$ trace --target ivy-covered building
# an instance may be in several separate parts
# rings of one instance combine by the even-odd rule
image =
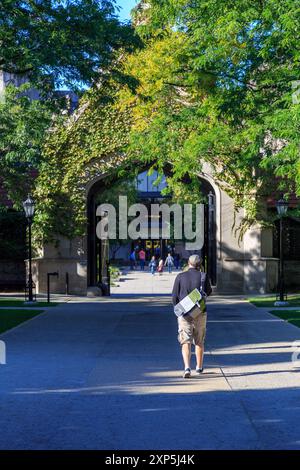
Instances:
[[[201,253],[205,260],[206,267],[212,279],[215,292],[222,294],[246,294],[275,292],[277,287],[279,254],[278,233],[278,223],[273,227],[264,227],[257,225],[247,229],[242,239],[238,239],[234,229],[244,217],[244,209],[235,210],[233,201],[215,181],[211,170],[208,165],[203,165],[202,171],[198,173],[206,199],[205,234],[205,243]],[[45,292],[46,288],[47,272],[58,271],[59,277],[52,280],[53,292],[65,292],[67,278],[69,293],[84,295],[88,293],[101,295],[101,284],[106,282],[106,262],[109,258],[107,245],[96,238],[96,226],[99,219],[96,214],[97,206],[101,201],[101,193],[106,185],[107,172],[88,180],[85,189],[86,199],[86,234],[71,239],[59,237],[56,242],[44,245],[39,257],[34,260],[34,277],[38,292]],[[300,220],[293,218],[286,218],[284,222],[284,251],[286,274],[286,284],[291,289],[297,289],[300,284],[299,264],[300,260]],[[129,264],[128,256],[134,244],[141,241],[136,240],[122,247],[118,260],[121,265]],[[276,211],[274,198],[270,198],[266,203],[269,211]],[[190,253],[181,251],[182,247],[178,241],[174,249],[180,252],[182,257],[186,259]],[[290,204],[295,206],[298,200],[294,199]],[[160,244],[162,240],[151,240],[153,241]],[[150,240],[143,240],[143,246]]]
[[[84,295],[91,293],[100,295],[107,276],[107,262],[110,258],[108,245],[96,237],[96,227],[99,220],[96,209],[100,203],[110,201],[114,194],[130,194],[132,181],[152,168],[163,174],[172,175],[173,169],[172,162],[166,157],[163,168],[160,161],[145,159],[143,145],[138,152],[130,150],[128,138],[133,122],[132,103],[120,101],[120,91],[123,85],[109,77],[86,93],[79,107],[64,124],[60,125],[49,134],[44,150],[43,161],[36,179],[36,189],[34,194],[37,204],[33,228],[34,232],[35,256],[33,262],[33,276],[37,293],[47,292],[47,272],[58,272],[59,276],[52,280],[52,291],[59,293],[67,293]],[[258,222],[246,226],[242,224],[247,217],[248,204],[237,206],[233,189],[229,185],[224,173],[220,172],[208,161],[203,160],[189,175],[182,174],[180,183],[183,190],[198,181],[200,189],[193,192],[193,201],[205,203],[205,216],[204,245],[201,251],[205,264],[213,283],[215,292],[225,294],[267,293],[276,291],[278,280],[278,231],[274,223],[262,224]],[[284,227],[286,271],[286,283],[289,288],[297,288],[300,283],[300,273],[298,269],[300,257],[300,224],[297,218],[286,218]],[[275,194],[271,197],[265,196],[260,202],[269,221],[276,215],[275,201],[279,194]],[[132,244],[140,240],[132,240],[121,249],[120,264],[126,264]],[[158,194],[153,194],[153,187],[145,191],[139,190],[138,197],[157,198]],[[179,251],[183,260],[190,255],[175,243],[175,250]],[[155,239],[162,249],[164,243],[173,244],[173,240]],[[291,207],[296,207],[299,201],[295,198],[289,202]],[[248,201],[257,197],[255,193],[246,195]]]

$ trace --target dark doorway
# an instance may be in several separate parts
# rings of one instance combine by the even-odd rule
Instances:
[[[212,284],[214,287],[217,283],[217,267],[216,224],[216,200],[215,193],[211,185],[208,183],[206,186],[207,194],[206,192],[205,217],[205,231],[204,246],[202,252],[202,258],[203,256],[205,270],[208,274],[210,278]]]
[[[109,248],[108,241],[99,240],[96,234],[96,228],[100,219],[96,214],[96,210],[98,205],[97,196],[103,189],[105,185],[103,180],[101,179],[93,185],[89,192],[87,200],[87,217],[88,221],[87,234],[87,252],[88,264],[87,266],[88,286],[95,286],[103,283],[105,285],[107,282],[108,273],[107,273],[109,257],[108,256],[108,252]]]
[[[23,212],[19,212],[9,209],[0,213],[0,288],[4,290],[24,290],[25,282],[25,264],[24,260],[27,258],[26,231],[26,220]]]

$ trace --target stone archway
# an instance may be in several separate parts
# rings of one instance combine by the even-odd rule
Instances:
[[[211,192],[214,200],[213,215],[214,235],[211,245],[206,244],[206,249],[210,259],[214,258],[214,267],[208,266],[211,276],[215,278],[215,291],[219,293],[234,294],[263,292],[269,292],[276,287],[277,277],[277,259],[273,258],[272,241],[272,233],[260,227],[251,227],[244,236],[243,240],[239,241],[234,230],[239,224],[245,214],[243,209],[236,211],[232,199],[215,181],[212,170],[208,164],[204,164],[201,172],[197,172],[197,176],[203,181],[207,188],[207,193]],[[44,246],[40,257],[33,261],[34,281],[37,287],[37,293],[46,292],[47,288],[47,272],[57,271],[60,275],[52,281],[52,292],[86,295],[89,286],[94,285],[95,279],[95,255],[96,251],[95,238],[95,201],[94,197],[101,188],[108,174],[102,174],[87,183],[86,188],[87,214],[87,235],[71,240],[60,238],[58,244]],[[213,249],[215,254],[210,255]],[[67,278],[69,281],[67,289]]]
[[[96,201],[98,193],[102,191],[106,187],[105,179],[107,175],[103,174],[96,177],[86,187],[87,209],[87,287],[90,288],[98,287],[106,281],[106,273],[103,273],[103,264],[105,268],[105,261],[103,261],[104,253],[103,246],[96,236],[96,230],[97,220],[96,213],[97,205]],[[201,190],[207,201],[205,205],[205,229],[204,245],[200,253],[204,259],[205,265],[214,286],[217,284],[217,252],[219,244],[219,240],[217,234],[219,227],[217,220],[219,216],[219,189],[208,175],[202,172],[198,175],[201,186]],[[115,182],[110,180],[110,185]],[[188,253],[186,253],[186,258],[188,257]]]

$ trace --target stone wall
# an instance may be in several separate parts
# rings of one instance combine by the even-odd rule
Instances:
[[[50,276],[50,292],[65,294],[67,293],[66,278],[67,273],[69,283],[68,290],[68,294],[81,295],[85,295],[87,290],[87,262],[83,259],[79,260],[78,258],[40,258],[33,260],[33,279],[36,285],[36,293],[47,293],[47,273],[58,272],[58,277],[54,276]]]
[[[60,237],[56,244],[48,244],[44,246],[40,257],[33,259],[32,265],[33,279],[36,285],[36,293],[47,293],[47,273],[52,272],[58,272],[58,277],[51,276],[50,280],[51,286],[51,292],[66,294],[66,276],[68,273],[69,285],[69,294],[76,294],[85,295],[87,291],[87,269],[86,242],[84,238],[78,238],[70,240]]]

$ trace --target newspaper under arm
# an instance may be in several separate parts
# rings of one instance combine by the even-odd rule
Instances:
[[[200,308],[199,304],[202,298],[203,297],[201,293],[198,289],[195,289],[185,297],[178,303],[175,305],[174,310],[175,315],[178,317],[186,314],[193,309],[197,304]]]

